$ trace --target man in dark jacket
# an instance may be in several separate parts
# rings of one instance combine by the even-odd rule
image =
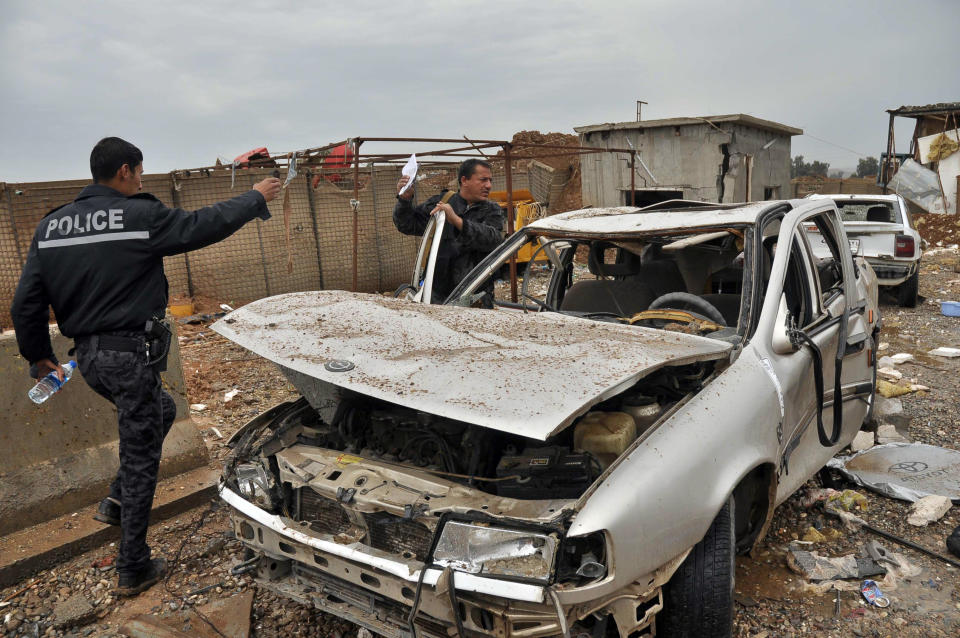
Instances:
[[[11,308],[20,354],[31,363],[31,373],[38,379],[52,371],[63,379],[63,371],[54,356],[48,331],[49,307],[53,308],[62,335],[74,338],[79,368],[87,384],[116,405],[118,411],[120,468],[109,497],[100,504],[97,520],[121,525],[122,537],[116,563],[119,595],[135,595],[158,581],[166,570],[163,558],[151,559],[146,535],[163,440],[175,417],[173,399],[161,388],[159,372],[162,340],[148,333],[148,322],[155,326],[164,315],[168,293],[162,257],[197,249],[224,239],[254,218],[269,219],[267,204],[281,189],[277,178],[264,179],[242,195],[193,212],[168,208],[152,195],[141,193],[142,152],[121,138],[103,138],[92,150],[90,162],[94,183],[84,188],[75,201],[52,211],[37,226]]]
[[[468,159],[461,165],[458,174],[459,191],[446,202],[442,201],[445,192],[430,198],[418,206],[412,206],[413,187],[400,194],[410,178],[403,176],[397,184],[398,198],[393,214],[393,221],[400,232],[410,235],[423,235],[431,214],[439,210],[443,211],[446,221],[438,253],[432,289],[431,303],[442,303],[467,274],[502,241],[505,215],[501,206],[487,199],[492,187],[492,177],[489,163],[478,159]],[[484,306],[492,307],[492,278],[485,291]]]

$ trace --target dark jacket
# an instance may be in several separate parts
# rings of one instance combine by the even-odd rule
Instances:
[[[263,197],[256,189],[194,212],[168,208],[152,195],[143,193],[128,197],[104,185],[93,184],[84,188],[74,202],[54,210],[43,219],[36,229],[13,301],[11,313],[21,354],[31,363],[53,356],[48,329],[49,315],[48,306],[52,306],[62,335],[72,337],[127,330],[142,330],[146,321],[154,316],[163,316],[168,299],[168,288],[161,258],[207,246],[229,236],[255,217],[269,219],[270,215]]]
[[[487,200],[470,205],[457,193],[452,196],[448,202],[456,213],[463,219],[463,228],[459,231],[451,224],[445,225],[438,256],[433,285],[432,303],[441,303],[477,264],[502,242],[505,217],[503,209],[494,202]],[[394,224],[400,232],[410,235],[423,235],[432,212],[442,197],[442,193],[428,199],[422,204],[415,206],[409,201],[398,197],[393,214]],[[493,284],[492,278],[486,287],[487,292],[492,292]]]

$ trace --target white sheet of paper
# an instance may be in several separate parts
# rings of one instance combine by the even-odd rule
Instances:
[[[403,194],[410,188],[411,188],[415,180],[418,166],[415,154],[412,154],[403,167],[401,173],[404,176],[409,177],[409,180],[399,194]]]

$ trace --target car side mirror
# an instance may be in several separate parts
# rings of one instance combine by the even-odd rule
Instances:
[[[788,308],[785,293],[782,293],[780,298],[779,307],[773,329],[771,348],[776,354],[788,354],[796,351],[798,349],[791,340],[789,334],[789,329],[794,320]]]

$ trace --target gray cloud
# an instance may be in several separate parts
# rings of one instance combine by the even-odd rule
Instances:
[[[956,56],[955,26],[960,23],[960,4],[951,1],[782,3],[733,1],[723,3],[594,1],[384,2],[321,3],[261,2],[130,3],[5,2],[5,20],[0,27],[0,78],[5,93],[0,105],[0,181],[86,177],[89,148],[103,135],[120,135],[144,149],[148,173],[208,164],[263,144],[275,152],[314,146],[352,136],[461,136],[505,138],[522,129],[572,132],[572,126],[633,119],[636,98],[650,102],[643,112],[649,118],[743,112],[803,128],[812,135],[865,154],[879,155],[886,141],[887,107],[960,99],[960,75],[949,68]],[[858,155],[807,136],[793,139],[793,152],[840,167],[854,167]],[[911,131],[904,120],[897,145],[905,149]]]

